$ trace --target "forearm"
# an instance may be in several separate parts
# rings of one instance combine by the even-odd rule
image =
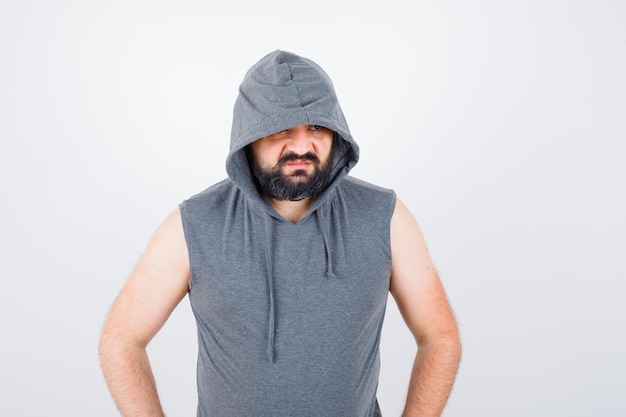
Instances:
[[[461,356],[461,346],[458,337],[447,338],[425,344],[419,347],[412,370],[406,404],[403,417],[440,417],[447,401],[455,379]]]
[[[154,379],[147,354],[146,349],[117,341],[103,340],[100,344],[99,350],[102,369],[110,391],[122,416],[127,417],[160,417],[164,416],[159,400]]]

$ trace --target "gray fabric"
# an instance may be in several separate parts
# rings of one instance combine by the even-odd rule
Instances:
[[[391,267],[389,226],[395,203],[394,192],[351,177],[347,174],[358,160],[358,147],[351,136],[328,77],[315,63],[290,53],[275,51],[262,59],[245,75],[235,107],[230,152],[227,158],[228,178],[183,202],[180,207],[191,264],[190,300],[198,329],[198,417],[269,417],[322,416],[371,417],[380,415],[376,399],[379,366],[379,342],[389,286]],[[249,171],[244,149],[246,145],[263,136],[301,124],[320,124],[335,131],[345,143],[334,157],[331,184],[315,201],[309,213],[297,225],[284,220],[258,191]]]

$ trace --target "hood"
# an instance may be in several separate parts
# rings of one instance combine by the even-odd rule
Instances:
[[[340,106],[331,80],[322,68],[313,61],[289,52],[277,50],[264,57],[248,70],[239,88],[239,93],[234,106],[230,148],[226,163],[227,174],[232,181],[246,196],[254,208],[275,217],[278,216],[266,199],[257,189],[255,181],[249,168],[245,150],[246,146],[260,138],[300,125],[318,125],[331,129],[344,146],[336,146],[331,172],[331,179],[326,189],[318,195],[312,205],[311,212],[315,211],[326,199],[338,182],[345,176],[358,161],[359,149],[351,134]]]

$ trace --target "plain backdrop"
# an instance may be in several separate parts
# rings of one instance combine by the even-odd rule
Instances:
[[[431,1],[289,1],[0,0],[0,34],[0,416],[112,416],[117,414],[98,365],[97,344],[105,314],[160,222],[183,200],[224,177],[232,108],[242,76],[255,61],[277,48],[312,58],[330,74],[362,156],[353,175],[395,190],[417,218],[460,324],[465,354],[444,416],[497,416],[626,416],[626,313],[623,304],[626,286],[626,3],[621,0]],[[195,416],[196,327],[186,298],[148,348],[164,406],[169,416]],[[382,368],[378,395],[385,417],[400,416],[415,346],[390,298],[381,348]]]

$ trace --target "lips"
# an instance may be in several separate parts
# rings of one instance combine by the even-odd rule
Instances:
[[[291,168],[298,169],[304,169],[308,167],[312,164],[312,162],[307,160],[297,159],[299,160],[296,160],[285,163],[285,165]]]

